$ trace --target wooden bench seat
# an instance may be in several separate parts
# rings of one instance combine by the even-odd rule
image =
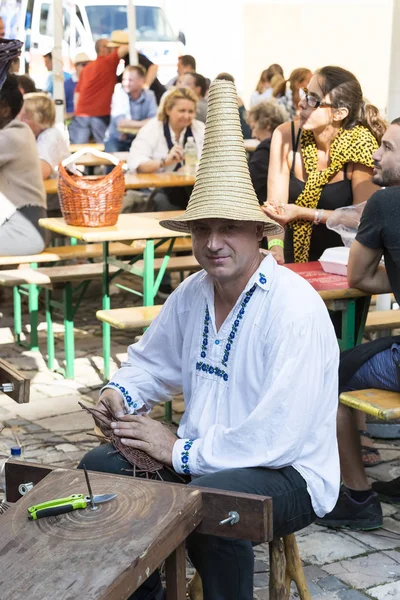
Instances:
[[[66,281],[73,282],[101,278],[103,273],[103,263],[99,262],[97,263],[91,263],[38,268],[39,269],[25,268],[13,269],[0,271],[0,285],[7,287],[11,287],[30,284],[38,285],[40,287],[50,287],[56,283],[61,283]],[[186,271],[199,270],[201,267],[193,255],[185,256],[174,256],[169,259],[167,266],[167,271]],[[154,266],[155,270],[159,270],[163,261],[162,257],[154,259]],[[135,263],[135,268],[142,269],[144,266],[144,261],[140,260]],[[118,270],[117,267],[110,265],[109,270],[110,274],[114,273]]]
[[[100,320],[109,324],[113,327],[122,330],[139,329],[149,327],[152,321],[157,317],[161,310],[163,305],[156,305],[152,306],[139,306],[124,308],[120,308],[105,310],[100,310],[96,312],[96,317]]]
[[[387,421],[400,418],[400,393],[376,389],[368,389],[345,392],[340,395],[340,402],[345,405],[369,414],[379,419]]]
[[[102,257],[103,251],[102,244],[98,243],[92,244],[83,244],[46,248],[42,253],[31,255],[7,256],[0,256],[0,266],[35,263],[40,264],[44,263],[66,261],[79,259],[86,260]],[[129,246],[129,243],[113,242],[109,244],[109,255],[118,257],[121,256],[134,256],[143,253],[146,244],[146,240],[135,240]],[[191,238],[177,238],[174,244],[173,253],[187,252],[191,252],[192,248]],[[167,241],[155,249],[155,256],[160,255],[164,256],[170,242]]]
[[[369,311],[366,322],[365,331],[368,332],[383,330],[390,330],[400,328],[400,310],[388,310],[384,311]]]

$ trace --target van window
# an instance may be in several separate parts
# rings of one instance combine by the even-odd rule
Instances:
[[[163,11],[159,7],[145,6],[135,6],[136,18],[136,31],[137,41],[176,41],[176,37],[165,18]],[[86,10],[94,41],[101,38],[110,37],[112,31],[117,30],[127,30],[127,20],[126,5],[86,5]]]
[[[53,36],[54,26],[53,20],[54,18],[53,14],[53,10],[50,10],[50,3],[43,3],[41,6],[39,31],[41,35],[49,36]],[[68,11],[64,7],[63,12],[63,37],[66,42],[69,42],[70,32],[70,16]]]

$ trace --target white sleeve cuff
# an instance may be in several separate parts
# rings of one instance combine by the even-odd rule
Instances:
[[[194,450],[193,445],[196,441],[192,439],[178,439],[175,443],[173,449],[173,454],[172,459],[173,467],[176,473],[184,474],[189,475],[194,474],[192,469],[193,469],[195,463]]]
[[[107,388],[113,389],[119,392],[123,398],[126,410],[128,414],[135,414],[138,410],[144,406],[144,403],[140,400],[134,400],[131,395],[127,388],[115,382],[111,381],[102,388],[100,394]]]

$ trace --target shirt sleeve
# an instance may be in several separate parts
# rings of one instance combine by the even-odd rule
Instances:
[[[266,358],[265,363],[266,377],[262,388],[263,392],[255,408],[240,426],[231,428],[218,424],[212,425],[204,437],[199,439],[180,439],[173,445],[173,467],[177,472],[198,476],[230,468],[262,467],[277,468],[294,464],[303,451],[310,435],[315,435],[315,416],[324,393],[337,399],[337,376],[339,351],[332,331],[328,332],[326,320],[314,315],[308,315],[285,327],[278,328],[279,334],[265,349]],[[332,412],[332,423],[336,422],[337,401],[329,408]],[[317,435],[325,435],[320,431]]]
[[[148,68],[154,64],[151,60],[150,60],[143,54],[139,52],[138,53],[138,63],[142,66],[147,70]]]
[[[381,196],[383,191],[381,190],[374,193],[367,202],[361,217],[361,219],[357,234],[355,239],[361,244],[371,249],[378,249],[384,247],[383,240],[383,231],[384,221],[381,209]]]
[[[168,299],[159,315],[154,321],[138,343],[128,346],[128,359],[114,375],[112,379],[103,389],[110,388],[117,390],[122,395],[128,413],[135,413],[142,414],[150,411],[157,402],[170,400],[182,390],[182,349],[183,335],[180,328],[183,316],[177,314],[177,296],[180,292],[174,292]]]
[[[152,90],[148,90],[147,92],[149,100],[148,109],[148,113],[146,118],[152,118],[156,116],[158,108],[156,98],[154,93]]]
[[[153,123],[150,122],[141,128],[133,141],[129,152],[128,163],[128,167],[130,171],[136,171],[139,165],[154,159],[155,146],[157,143],[158,136],[156,132],[153,128]],[[150,128],[147,126],[150,125]]]

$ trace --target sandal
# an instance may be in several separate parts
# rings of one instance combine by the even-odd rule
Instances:
[[[373,446],[369,446],[361,445],[361,450],[362,460],[365,467],[373,467],[378,465],[382,463],[383,461],[380,454],[379,450]],[[371,435],[368,431],[364,430],[359,430],[360,437],[365,437],[371,440]]]

